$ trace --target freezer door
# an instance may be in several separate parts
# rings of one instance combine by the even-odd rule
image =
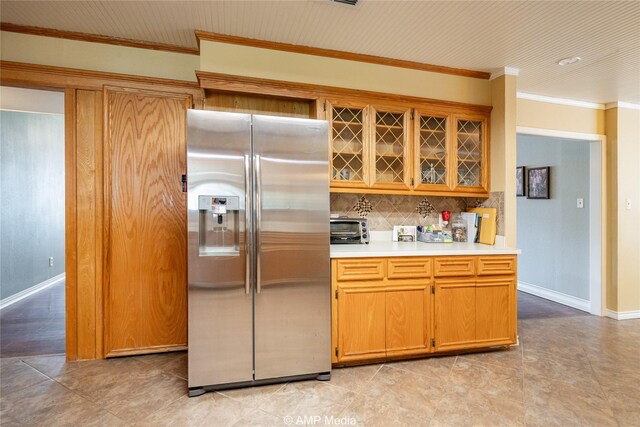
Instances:
[[[253,380],[253,330],[252,326],[251,247],[250,218],[251,214],[250,189],[251,185],[250,162],[251,117],[248,115],[188,110],[187,176],[188,184],[188,275],[189,288],[188,309],[188,386],[194,387]]]
[[[329,172],[327,123],[323,121],[260,116],[253,116],[255,215],[256,251],[255,255],[256,283],[254,300],[255,356],[255,380],[294,375],[310,374],[330,371],[330,315],[329,208]]]

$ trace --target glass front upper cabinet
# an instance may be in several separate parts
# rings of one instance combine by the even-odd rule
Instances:
[[[415,147],[414,180],[416,189],[450,190],[450,154],[449,119],[447,115],[430,113],[416,110],[415,119]]]
[[[486,118],[480,117],[471,117],[456,116],[455,123],[456,188],[462,187],[466,187],[480,191],[486,191],[487,187],[488,174],[487,167],[487,151]]]
[[[330,130],[330,142],[332,165],[331,174],[332,186],[361,187],[367,183],[367,162],[368,150],[366,144],[367,139],[366,116],[366,107],[351,104],[343,105],[328,103]]]
[[[410,111],[382,108],[372,107],[371,115],[374,119],[372,125],[372,136],[373,166],[372,187],[395,189],[409,189],[408,179],[409,161],[410,154],[408,144],[408,127]]]

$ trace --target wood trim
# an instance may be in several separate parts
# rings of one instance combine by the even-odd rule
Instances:
[[[177,93],[187,93],[193,96],[196,104],[201,103],[204,97],[198,83],[186,81],[97,71],[7,61],[0,61],[0,82],[4,85],[45,88],[64,88],[71,87],[80,89],[101,90],[105,84],[119,85],[137,88],[154,88]]]
[[[447,191],[411,190],[394,190],[374,188],[351,187],[345,188],[336,187],[333,183],[330,189],[331,193],[369,194],[390,194],[416,196],[432,196],[455,197],[462,197],[485,198],[489,198],[489,192],[485,191],[472,192],[468,191],[466,187],[464,187],[464,191]]]
[[[135,40],[117,37],[54,29],[8,23],[4,22],[0,24],[0,30],[10,32],[40,36],[67,39],[87,42],[98,43],[145,49],[195,55],[199,55],[199,48],[194,48],[164,43]]]
[[[122,349],[109,351],[109,353],[104,355],[106,358],[139,355],[154,353],[158,353],[179,351],[183,351],[188,349],[187,345],[179,344],[178,345],[154,346],[143,348]]]
[[[435,108],[451,113],[462,110],[481,113],[489,113],[493,106],[489,106],[426,98],[347,88],[336,87],[306,83],[294,82],[201,71],[195,70],[201,88],[223,91],[250,93],[283,97],[314,100],[324,97],[331,98],[345,98],[357,102],[363,102],[369,104],[382,104],[387,106],[408,107],[421,107]]]
[[[66,316],[65,332],[66,336],[66,360],[77,360],[77,250],[77,221],[76,198],[77,191],[76,186],[76,119],[75,115],[76,99],[74,89],[66,89],[64,98],[65,108],[65,220],[66,224],[65,231],[65,265],[66,273],[65,294]]]
[[[491,78],[491,73],[423,63],[364,54],[292,44],[256,39],[235,36],[196,30],[195,35],[198,41],[198,47],[202,39],[203,40],[275,50],[346,60],[362,62],[395,67],[419,70],[487,80]]]

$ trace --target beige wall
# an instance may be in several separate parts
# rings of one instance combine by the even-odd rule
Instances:
[[[572,132],[595,134],[605,134],[605,111],[600,109],[595,109],[575,106],[571,106],[523,99],[517,99],[517,126],[524,127]]]
[[[120,46],[63,39],[8,32],[2,31],[0,35],[0,56],[1,60],[81,69],[191,81],[197,81],[194,71],[199,65],[199,56],[193,55]]]
[[[611,237],[609,241],[611,254],[608,259],[610,270],[609,275],[610,281],[607,296],[611,298],[607,303],[607,308],[621,313],[631,311],[640,311],[640,110],[621,108],[607,109],[608,165],[610,171],[609,188],[609,213]],[[626,200],[631,200],[630,210],[626,206]]]
[[[491,105],[491,84],[488,80],[408,69],[339,59],[208,41],[201,41],[200,69],[204,71],[271,79],[374,91],[485,105]]]
[[[515,179],[516,157],[516,77],[504,75],[491,80],[492,93],[491,134],[490,154],[491,172],[490,180],[492,192],[504,192],[504,233],[506,244],[510,246],[516,246],[516,196]]]

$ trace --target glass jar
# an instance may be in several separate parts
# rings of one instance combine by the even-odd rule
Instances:
[[[467,227],[466,222],[462,219],[461,215],[456,215],[451,224],[452,232],[452,238],[453,242],[467,242]]]

